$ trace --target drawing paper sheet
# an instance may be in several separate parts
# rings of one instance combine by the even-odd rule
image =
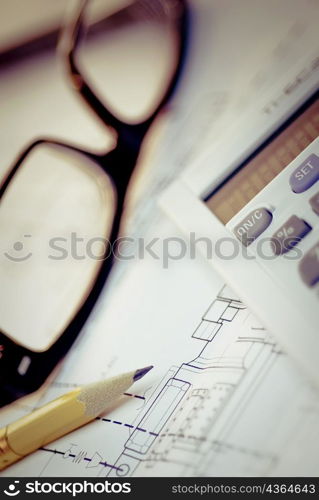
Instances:
[[[317,50],[314,26],[308,21],[319,12],[315,2],[286,1],[281,3],[254,1],[220,3],[200,0],[194,13],[190,61],[180,91],[174,103],[164,139],[148,176],[147,184],[126,233],[150,241],[156,237],[160,259],[149,257],[118,262],[109,287],[102,296],[79,339],[64,362],[58,375],[45,391],[24,400],[1,412],[0,419],[3,425],[76,386],[153,363],[155,368],[143,379],[134,384],[125,398],[106,415],[38,451],[3,472],[3,476],[189,476],[318,475],[319,394],[303,376],[249,310],[199,257],[169,261],[167,269],[163,267],[162,245],[165,238],[180,236],[177,230],[156,207],[156,195],[231,123],[240,118],[240,108],[249,96],[252,103],[264,103],[274,85],[271,75],[277,75],[279,65],[287,80],[302,67],[301,49],[293,60],[286,53],[298,46],[309,47],[309,58]],[[221,36],[228,31],[234,33],[235,27],[238,38]],[[250,45],[254,32],[257,39],[255,52]],[[278,6],[278,14],[274,20],[273,13]]]
[[[101,302],[95,317],[87,327],[83,337],[69,357],[61,372],[42,399],[41,404],[79,384],[152,363],[156,366],[149,375],[132,386],[124,400],[110,412],[88,425],[47,446],[5,471],[2,475],[17,476],[141,476],[306,475],[316,475],[318,469],[319,395],[304,378],[249,311],[217,277],[207,272],[203,262],[186,259],[172,263],[167,270],[163,270],[160,263],[148,260],[137,262],[118,285],[116,293],[105,304]],[[170,235],[164,222],[162,236]],[[105,317],[101,310],[109,312]]]

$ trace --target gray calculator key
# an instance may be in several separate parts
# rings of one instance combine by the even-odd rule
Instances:
[[[295,215],[293,215],[280,227],[272,237],[271,242],[272,249],[275,255],[281,255],[287,252],[297,244],[301,239],[305,237],[308,233],[312,229],[310,225]]]
[[[309,202],[313,211],[318,215],[319,215],[319,193],[318,191],[309,201]]]
[[[310,287],[315,285],[319,280],[319,242],[308,251],[299,264],[299,272],[304,283]]]
[[[319,180],[319,157],[315,154],[311,154],[308,158],[295,169],[291,175],[289,180],[291,188],[295,193],[300,193],[305,191],[311,187],[315,182]]]
[[[258,208],[249,213],[240,223],[236,225],[233,231],[237,238],[246,246],[250,245],[270,224],[272,220],[272,215],[270,211],[265,208]]]

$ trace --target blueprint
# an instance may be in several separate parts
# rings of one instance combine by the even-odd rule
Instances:
[[[218,276],[208,275],[199,261],[174,262],[166,273],[156,262],[137,262],[129,275],[118,284],[116,293],[106,306],[102,301],[99,307],[109,309],[108,321],[100,319],[98,313],[72,351],[58,376],[46,390],[30,399],[40,405],[80,384],[151,363],[155,366],[147,377],[133,385],[113,409],[90,424],[41,449],[2,473],[11,476],[127,476],[204,476],[317,475],[319,460],[318,444],[319,432],[319,394],[295,367],[269,334]],[[157,286],[147,298],[135,288],[139,277],[141,290],[149,288],[157,281]],[[30,403],[26,400],[17,404],[16,416],[30,410]],[[6,411],[11,420],[13,409]]]

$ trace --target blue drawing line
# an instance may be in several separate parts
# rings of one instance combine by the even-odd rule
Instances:
[[[114,465],[108,464],[105,460],[104,462],[100,461],[99,464],[99,465],[120,471],[122,471],[123,470],[119,467],[117,467]],[[49,452],[56,454],[65,455],[65,452],[59,451],[55,449],[43,448],[39,448],[39,450]],[[69,454],[68,457],[74,458],[77,456],[74,454]],[[90,462],[92,459],[87,457],[83,459]]]
[[[148,433],[153,436],[157,437],[160,434],[149,431],[146,429],[136,426],[134,426],[130,424],[115,420],[112,420],[100,417],[96,417],[95,420],[98,420],[106,422],[113,423],[118,425],[122,425],[125,427],[127,427],[134,430]]]

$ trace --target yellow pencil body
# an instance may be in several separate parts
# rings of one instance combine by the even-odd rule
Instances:
[[[10,424],[0,430],[0,471],[6,467],[43,446],[88,423],[103,412],[137,380],[146,374],[152,367],[142,369],[124,374],[105,381],[93,383],[76,389],[35,410],[29,414]]]
[[[0,430],[0,470],[1,470],[26,455],[71,431],[89,422],[93,418],[85,414],[85,404],[76,398],[82,390],[79,388],[55,400],[12,423]]]

